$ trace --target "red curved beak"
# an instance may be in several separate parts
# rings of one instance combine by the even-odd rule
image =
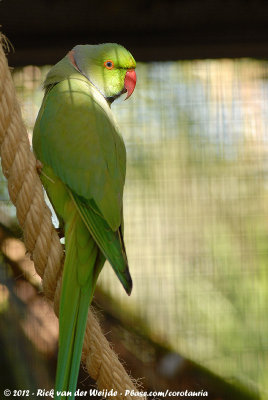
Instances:
[[[127,70],[125,77],[124,86],[127,92],[127,96],[125,100],[129,98],[133,92],[135,88],[136,84],[136,73],[134,69],[129,69],[131,70]]]

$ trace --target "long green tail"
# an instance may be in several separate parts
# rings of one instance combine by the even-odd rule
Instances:
[[[55,400],[66,399],[73,400],[76,389],[81,357],[83,341],[85,332],[88,311],[93,295],[98,275],[103,265],[105,260],[77,212],[73,210],[65,227],[66,253],[63,276],[60,305],[59,320],[59,347],[57,368],[55,390]],[[65,395],[61,392],[71,392]]]

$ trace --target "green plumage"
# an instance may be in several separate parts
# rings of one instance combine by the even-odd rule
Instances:
[[[127,71],[135,69],[135,61],[127,50],[115,43],[95,46],[77,46],[62,60],[51,69],[44,84],[46,92],[34,129],[33,146],[37,158],[42,164],[41,179],[65,233],[66,253],[63,274],[59,319],[60,328],[58,361],[55,391],[55,399],[67,398],[56,393],[58,391],[71,391],[72,395],[68,398],[73,400],[76,387],[88,309],[92,299],[97,279],[106,259],[109,261],[128,294],[130,294],[132,285],[123,238],[123,207],[122,202],[126,168],[126,156],[125,147],[110,109],[110,100],[126,90],[125,85]],[[106,60],[113,60],[113,68],[106,68]]]

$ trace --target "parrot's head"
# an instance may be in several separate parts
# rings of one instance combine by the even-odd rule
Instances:
[[[68,54],[69,60],[78,71],[88,78],[91,82],[103,95],[110,103],[124,93],[126,93],[126,100],[133,93],[136,83],[136,72],[135,74],[136,63],[132,55],[123,46],[113,43],[105,43],[107,44],[91,45],[76,45]]]

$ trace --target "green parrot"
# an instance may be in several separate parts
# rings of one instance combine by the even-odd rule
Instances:
[[[65,259],[60,300],[59,321],[59,347],[55,388],[55,399],[67,398],[74,399],[78,376],[88,311],[93,295],[97,278],[107,258],[127,293],[131,294],[132,284],[123,237],[123,192],[126,169],[126,150],[111,110],[111,103],[124,93],[127,99],[132,93],[136,85],[135,61],[132,55],[122,46],[112,43],[96,45],[77,45],[49,71],[44,83],[45,95],[35,125],[33,135],[33,149],[38,161],[38,167],[43,185],[57,215],[65,237]],[[68,390],[72,395],[56,394]]]

